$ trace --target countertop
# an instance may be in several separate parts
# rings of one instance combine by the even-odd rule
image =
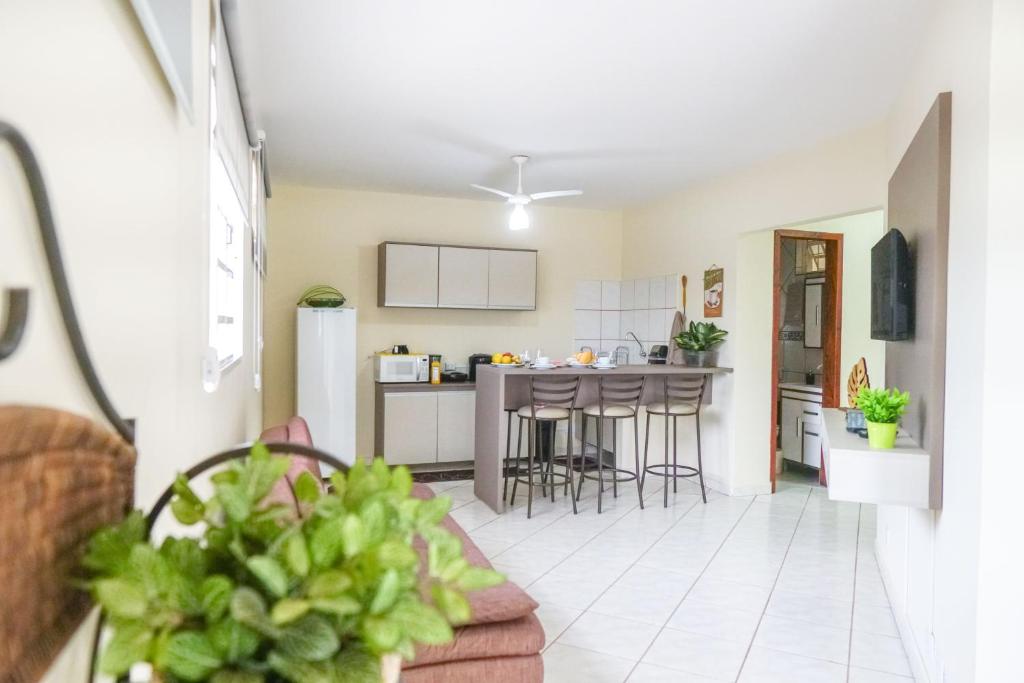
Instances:
[[[802,383],[790,382],[780,382],[778,385],[779,389],[784,389],[821,394],[822,392],[822,387],[817,385],[810,385]]]
[[[378,390],[385,392],[420,392],[453,391],[475,391],[476,387],[475,382],[452,382],[437,384],[432,384],[428,382],[382,382],[376,381],[375,383]]]
[[[531,376],[548,374],[557,375],[654,375],[707,374],[715,375],[732,373],[734,369],[725,367],[694,367],[677,365],[649,364],[639,364],[635,365],[621,365],[615,368],[607,369],[599,369],[583,366],[565,366],[548,369],[534,369],[525,367],[517,368],[504,368],[488,365],[477,366],[477,373],[484,372],[504,373],[508,376]]]

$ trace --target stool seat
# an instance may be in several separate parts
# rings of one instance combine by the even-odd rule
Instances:
[[[635,411],[632,406],[617,404],[605,404],[603,416],[611,418],[635,417]],[[594,404],[583,407],[584,414],[588,416],[601,417],[601,408],[599,404]]]
[[[546,406],[537,406],[534,413],[534,407],[528,405],[520,408],[517,412],[518,417],[531,419],[535,416],[539,419],[555,420],[568,419],[571,413],[570,409],[566,408]]]
[[[652,403],[646,406],[646,412],[649,414],[681,416],[695,415],[698,411],[698,405],[684,402],[669,402],[667,410],[665,402]]]

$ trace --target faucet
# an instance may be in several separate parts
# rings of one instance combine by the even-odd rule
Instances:
[[[637,337],[633,331],[628,331],[626,334],[627,337],[631,337],[637,343],[640,348],[639,354],[641,358],[647,358],[647,354],[641,341]]]
[[[628,347],[622,345],[618,345],[615,349],[613,353],[614,362],[619,365],[620,352],[625,353],[623,365],[629,365],[629,359],[630,353]]]

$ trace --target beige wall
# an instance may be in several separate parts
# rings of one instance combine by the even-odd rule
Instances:
[[[714,322],[731,333],[722,349],[719,362],[737,369],[731,377],[716,379],[714,401],[705,421],[706,467],[715,484],[734,495],[769,490],[769,468],[766,451],[768,436],[750,428],[771,422],[763,411],[770,409],[771,247],[770,229],[880,207],[885,202],[884,161],[884,126],[877,125],[765,163],[741,172],[698,185],[651,204],[624,212],[623,275],[629,277],[651,272],[684,272],[698,284],[705,269],[714,263],[725,268],[724,316]],[[691,318],[701,320],[701,308],[690,305]],[[740,237],[754,233],[748,240]]]
[[[357,451],[364,456],[373,455],[373,377],[371,355],[399,343],[426,353],[439,353],[464,365],[470,353],[542,349],[557,358],[568,354],[573,342],[573,298],[577,279],[620,279],[621,213],[532,205],[530,231],[512,232],[507,229],[508,207],[500,201],[482,201],[276,185],[269,206],[269,272],[266,301],[265,414],[268,425],[286,418],[294,412],[294,308],[304,288],[323,282],[339,288],[358,311]],[[538,307],[536,311],[508,311],[393,309],[377,308],[377,244],[383,240],[412,241],[538,249]]]
[[[137,505],[148,508],[177,471],[218,450],[252,436],[261,423],[259,397],[252,389],[251,356],[229,371],[215,394],[204,393],[200,379],[200,360],[206,344],[207,142],[207,89],[201,76],[207,71],[208,2],[195,0],[196,124],[191,124],[179,113],[128,2],[39,0],[4,4],[0,28],[0,116],[21,128],[34,146],[48,183],[75,303],[100,375],[121,414],[138,419]],[[23,347],[0,367],[0,402],[57,406],[103,420],[86,389],[68,348],[46,271],[30,199],[13,155],[0,143],[0,286],[28,286],[32,292],[30,323]],[[50,674],[49,681],[81,680],[87,665],[89,635],[82,632]]]

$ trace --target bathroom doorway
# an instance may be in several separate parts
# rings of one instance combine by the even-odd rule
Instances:
[[[827,484],[821,454],[821,408],[839,407],[840,403],[840,363],[842,312],[843,234],[780,229],[774,232],[772,346],[772,422],[770,456],[772,491],[776,489],[777,479],[783,476],[789,481]]]

